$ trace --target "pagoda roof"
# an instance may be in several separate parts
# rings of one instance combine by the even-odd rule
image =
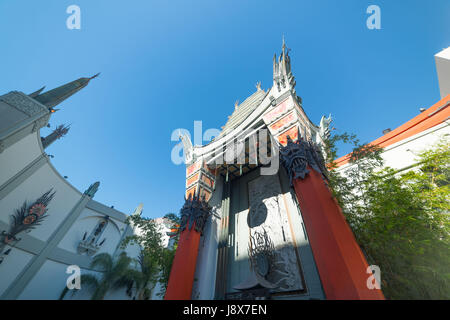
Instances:
[[[219,136],[220,137],[228,133],[237,127],[259,106],[268,93],[261,89],[262,90],[258,90],[250,96],[243,102],[237,106],[232,114],[229,118],[222,130]]]

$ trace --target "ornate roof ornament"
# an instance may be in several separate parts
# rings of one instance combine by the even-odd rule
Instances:
[[[68,126],[64,125],[60,125],[56,127],[56,128],[53,132],[44,138],[41,138],[43,147],[44,149],[48,147],[51,144],[58,139],[59,139],[64,136],[68,133],[70,129],[70,125]]]
[[[293,186],[293,179],[299,178],[304,179],[306,175],[310,172],[307,168],[308,164],[313,169],[322,174],[323,178],[327,179],[327,171],[321,150],[320,149],[319,145],[311,141],[306,141],[301,138],[295,142],[287,135],[287,145],[280,147],[280,154],[282,163],[289,175],[291,186]]]
[[[330,113],[328,118],[325,118],[325,116],[322,116],[319,127],[320,127],[319,133],[323,140],[325,140],[329,138],[331,133],[330,132],[330,125],[332,121],[332,117]]]
[[[282,51],[278,59],[275,53],[273,60],[273,76],[274,84],[277,88],[279,92],[288,87],[295,93],[295,83],[296,85],[295,79],[291,71],[291,64],[289,54],[290,49],[285,45],[284,35],[283,38]]]
[[[136,208],[132,215],[134,215],[141,216],[143,209],[143,203],[140,203]]]
[[[187,228],[191,230],[195,221],[195,227],[194,227],[197,232],[202,233],[205,225],[208,218],[211,214],[211,208],[205,200],[206,199],[190,195],[185,201],[185,203],[180,211],[181,218],[181,222],[179,230],[181,232]]]
[[[195,160],[194,148],[190,138],[188,134],[181,134],[181,131],[179,131],[179,137],[183,144],[184,156],[185,160],[185,164],[189,164],[194,162],[196,159]]]
[[[256,87],[257,91],[263,90],[261,88],[261,81],[259,81],[256,83]]]
[[[88,189],[84,192],[84,194],[90,196],[92,198],[93,198],[98,189],[100,182],[98,181],[90,185]]]

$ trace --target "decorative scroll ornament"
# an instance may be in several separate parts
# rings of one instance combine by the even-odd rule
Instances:
[[[16,209],[15,215],[11,215],[12,219],[12,223],[8,231],[3,231],[0,236],[1,241],[0,244],[0,263],[3,261],[5,256],[8,255],[11,249],[4,251],[4,248],[8,245],[12,247],[16,243],[22,239],[17,237],[17,234],[24,232],[29,232],[37,226],[45,219],[48,208],[47,207],[54,195],[53,189],[50,189],[33,203],[29,205],[25,201],[20,209]]]
[[[288,172],[291,186],[293,185],[293,179],[299,178],[304,179],[309,172],[307,165],[323,175],[322,176],[327,180],[327,171],[320,147],[315,143],[311,141],[305,141],[300,138],[295,142],[287,135],[287,142],[286,146],[280,148],[280,154],[283,165]]]
[[[84,192],[84,194],[90,196],[92,198],[93,198],[98,189],[100,182],[98,181],[90,185],[88,189]]]
[[[181,222],[179,230],[181,233],[187,226],[190,231],[195,221],[195,231],[202,233],[207,219],[211,213],[211,209],[207,202],[202,198],[198,196],[193,196],[189,195],[184,204],[180,212],[181,218]]]

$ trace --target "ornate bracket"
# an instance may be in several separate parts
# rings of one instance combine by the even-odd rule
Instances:
[[[327,179],[327,171],[320,147],[315,143],[311,141],[306,141],[301,138],[295,142],[287,135],[287,142],[286,146],[280,148],[280,154],[282,163],[288,172],[291,186],[293,185],[293,179],[299,178],[304,179],[309,172],[307,165],[323,175],[324,179]]]
[[[190,231],[195,221],[195,231],[202,233],[207,219],[211,214],[211,208],[205,200],[205,199],[197,196],[193,196],[189,195],[184,204],[180,212],[181,218],[181,224],[179,230],[181,233],[187,226]]]

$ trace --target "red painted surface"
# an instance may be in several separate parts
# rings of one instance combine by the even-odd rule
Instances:
[[[170,275],[166,292],[164,299],[167,300],[190,300],[193,285],[200,238],[200,233],[195,230],[195,222],[191,230],[186,229],[181,232]]]
[[[325,293],[327,299],[345,299],[358,300],[362,299],[383,300],[384,297],[380,289],[369,289],[366,284],[370,274],[366,273],[368,265],[364,256],[352,232],[343,215],[339,206],[324,182],[320,174],[308,166],[310,172],[303,180],[299,178],[294,180],[294,187],[300,206],[303,218],[312,250]]]

